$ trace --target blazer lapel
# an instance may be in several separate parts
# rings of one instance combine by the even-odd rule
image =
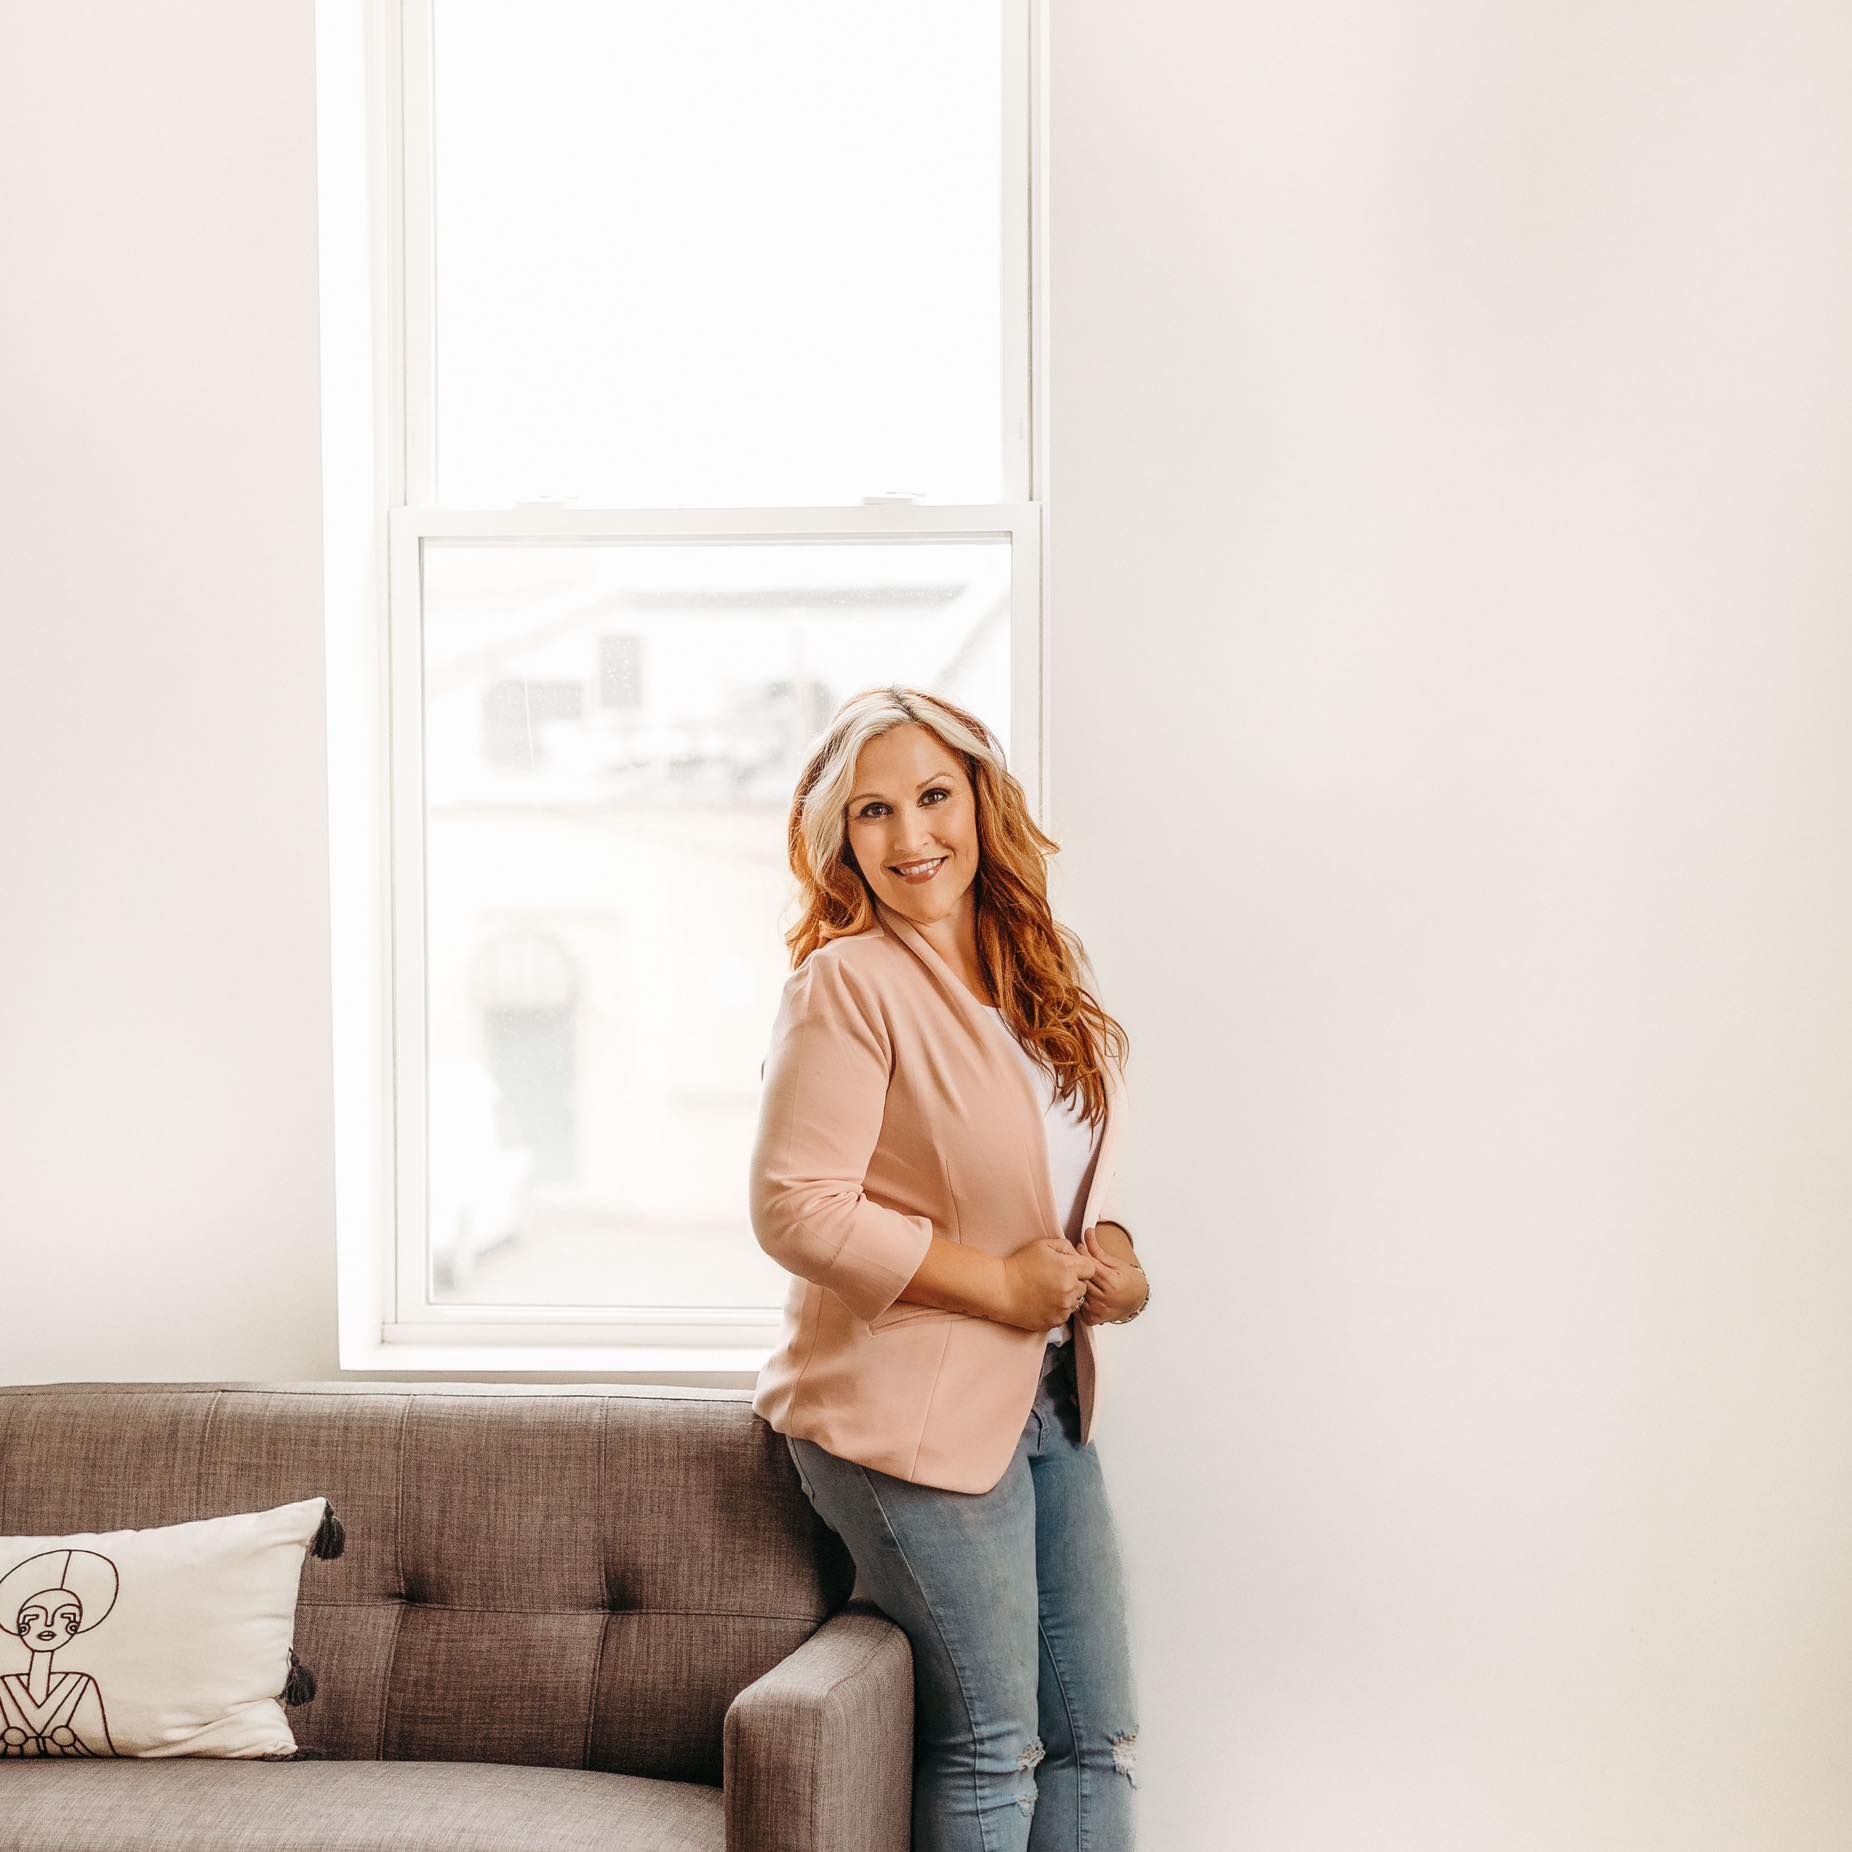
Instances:
[[[885,903],[871,896],[878,918],[884,929],[911,949],[971,1034],[993,1053],[993,1070],[1002,1076],[998,1085],[1013,1088],[1024,1110],[1025,1141],[1028,1149],[1041,1155],[1035,1183],[1047,1230],[1065,1234],[1055,1208],[1048,1162],[1042,1103],[1020,1061],[1000,1042],[997,1024],[919,928]],[[1096,1220],[1114,1159],[1114,1142],[1122,1115],[1122,1081],[1109,1051],[1104,1063],[1107,1105],[1082,1217],[1083,1230]]]

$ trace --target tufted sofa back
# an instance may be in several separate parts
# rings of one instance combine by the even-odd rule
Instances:
[[[750,1409],[750,1391],[611,1386],[336,1383],[67,1384],[0,1388],[0,1535],[44,1535],[169,1524],[326,1495],[347,1532],[340,1558],[304,1563],[295,1647],[319,1681],[315,1700],[288,1713],[299,1743],[329,1757],[464,1760],[583,1767],[720,1785],[724,1713],[735,1694],[792,1651],[849,1597],[854,1566],[805,1501],[781,1438]]]

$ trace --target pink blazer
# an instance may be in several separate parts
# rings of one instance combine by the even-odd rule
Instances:
[[[820,947],[787,979],[775,1019],[750,1170],[750,1216],[758,1243],[791,1274],[779,1345],[760,1370],[751,1406],[779,1432],[808,1438],[841,1457],[917,1483],[970,1493],[991,1490],[1011,1458],[1039,1385],[1047,1328],[1023,1329],[898,1298],[938,1234],[1001,1257],[1044,1235],[1065,1236],[1055,1206],[1041,1102],[1016,1055],[977,999],[913,923],[877,900],[877,926]],[[1131,1229],[1112,1195],[1116,1149],[1125,1114],[1124,1077],[1108,1056],[1108,1106],[1081,1226],[1109,1218]],[[1091,1436],[1100,1369],[1098,1328],[1075,1320],[1072,1337],[1083,1442]]]

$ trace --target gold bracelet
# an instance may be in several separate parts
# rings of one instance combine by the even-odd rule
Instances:
[[[1150,1293],[1148,1275],[1146,1274],[1147,1282],[1146,1294],[1138,1307],[1132,1312],[1119,1319],[1104,1321],[1117,1325],[1130,1322],[1140,1315],[1149,1303]],[[1134,1258],[1129,1264],[1135,1267],[1142,1275],[1146,1272]]]

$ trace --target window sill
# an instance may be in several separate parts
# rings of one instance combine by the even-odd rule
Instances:
[[[550,1343],[435,1340],[425,1332],[394,1338],[387,1332],[372,1340],[342,1340],[339,1357],[340,1369],[434,1374],[454,1377],[460,1373],[496,1373],[645,1374],[654,1380],[673,1382],[689,1377],[733,1376],[738,1387],[751,1387],[773,1347],[763,1344],[730,1346],[616,1343]]]

